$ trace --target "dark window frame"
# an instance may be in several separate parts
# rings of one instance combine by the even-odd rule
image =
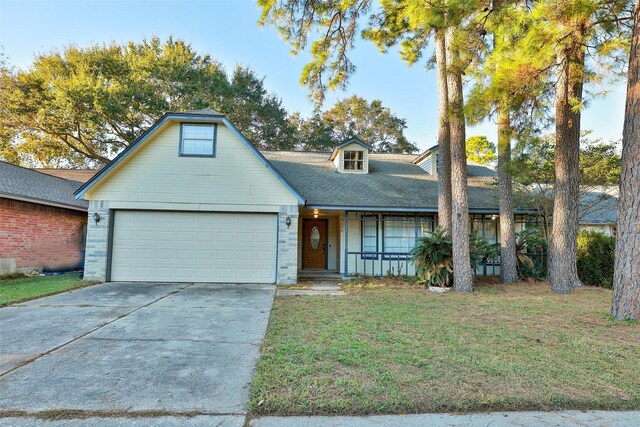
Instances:
[[[376,214],[366,214],[360,216],[361,246],[361,259],[370,260],[379,260],[379,216]],[[365,234],[364,236],[365,229],[364,225],[365,221],[370,218],[375,222],[375,240],[376,246],[375,253],[365,252],[364,248],[364,244]]]
[[[401,218],[406,219],[408,223],[413,219],[414,239],[414,245],[418,238],[418,223],[417,221],[418,215],[408,216],[410,215],[394,215],[392,214],[388,215],[382,215],[382,260],[408,260],[411,254],[408,252],[404,255],[389,255],[385,254],[385,222],[388,221],[387,218],[394,218],[396,219]],[[389,220],[390,223],[394,221]]]
[[[179,157],[207,158],[215,158],[217,149],[217,123],[209,123],[187,122],[180,123],[179,148]],[[183,130],[185,125],[212,126],[213,128],[212,150],[211,154],[194,154],[184,153],[184,143]]]

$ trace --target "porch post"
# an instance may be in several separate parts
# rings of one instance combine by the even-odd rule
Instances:
[[[345,235],[344,242],[344,269],[343,278],[348,278],[349,276],[348,254],[349,250],[348,251],[349,244],[348,240],[349,218],[349,211],[345,211],[345,217],[344,224],[345,230],[344,237]]]

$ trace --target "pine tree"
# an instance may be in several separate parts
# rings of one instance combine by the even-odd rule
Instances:
[[[623,133],[622,168],[620,183],[620,197],[618,207],[618,214],[612,310],[612,315],[618,319],[640,319],[640,1],[635,5],[633,32],[629,63],[627,93],[624,128]]]

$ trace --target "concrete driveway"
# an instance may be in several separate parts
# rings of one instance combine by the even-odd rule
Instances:
[[[267,325],[275,290],[274,286],[262,285],[178,284],[156,283],[121,283],[115,281],[0,309],[0,411],[18,411],[29,413],[53,410],[72,410],[91,411],[106,416],[110,413],[158,411],[170,415],[191,414],[228,415],[220,421],[229,425],[242,424],[249,399],[249,388]],[[197,420],[190,417],[189,425]]]

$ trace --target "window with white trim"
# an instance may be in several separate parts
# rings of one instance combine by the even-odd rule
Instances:
[[[376,215],[365,215],[361,217],[361,225],[362,239],[361,243],[362,247],[362,259],[378,259],[378,223]]]
[[[180,156],[207,157],[215,157],[215,139],[216,133],[214,124],[191,124],[183,123],[181,129]]]
[[[401,217],[385,216],[383,220],[383,249],[384,259],[406,259],[409,253],[415,245],[416,237],[416,226],[415,217]]]
[[[364,152],[359,150],[344,150],[344,170],[355,170],[360,171],[364,170]]]

